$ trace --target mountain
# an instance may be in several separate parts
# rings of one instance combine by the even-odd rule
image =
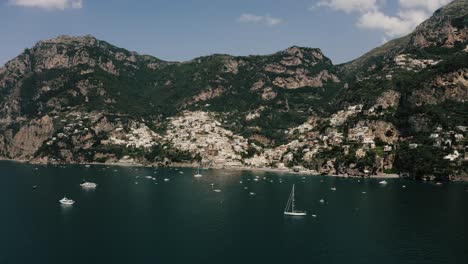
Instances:
[[[199,58],[186,62],[170,62],[128,51],[91,36],[62,36],[40,42],[0,68],[0,157],[43,163],[65,163],[112,162],[164,165],[177,165],[202,162],[205,166],[293,167],[325,174],[342,174],[361,176],[378,173],[404,173],[417,178],[429,176],[441,179],[449,177],[467,177],[466,137],[468,109],[468,1],[457,0],[442,8],[409,35],[390,42],[346,64],[335,65],[318,49],[294,47],[269,55],[243,57],[218,54]]]

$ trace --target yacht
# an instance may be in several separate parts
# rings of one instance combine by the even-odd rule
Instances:
[[[294,193],[295,189],[295,185],[293,184],[292,190],[287,203],[284,211],[284,215],[293,216],[305,216],[307,215],[306,211],[301,211],[295,210],[295,198]]]
[[[76,202],[73,200],[69,199],[65,197],[60,200],[59,201],[61,204],[66,205],[72,205]]]
[[[195,178],[199,178],[203,176],[202,175],[200,172],[200,167],[198,167],[197,174],[194,175]]]
[[[90,189],[98,187],[97,186],[97,184],[92,182],[85,182],[79,185],[83,188],[87,188]]]

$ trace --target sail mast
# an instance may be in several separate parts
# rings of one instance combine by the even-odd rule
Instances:
[[[294,212],[294,203],[295,201],[294,196],[294,192],[295,186],[293,183],[292,194],[292,212]]]

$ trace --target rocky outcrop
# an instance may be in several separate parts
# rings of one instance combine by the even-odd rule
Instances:
[[[2,148],[1,152],[5,154],[8,158],[21,159],[25,159],[32,158],[33,156],[48,138],[52,136],[54,132],[53,120],[47,115],[39,119],[33,120],[23,125],[16,131],[13,129],[6,130],[0,138],[3,143],[0,147]]]
[[[302,69],[297,69],[293,77],[278,77],[272,82],[277,86],[287,89],[297,89],[306,87],[310,87],[314,88],[323,87],[325,82],[331,81],[335,83],[339,83],[340,82],[339,78],[335,75],[330,73],[326,70],[322,71],[315,76],[310,78],[308,70]]]
[[[376,101],[376,103],[374,107],[377,108],[381,107],[382,109],[395,108],[397,107],[400,99],[401,95],[400,93],[394,90],[388,90],[383,93]]]
[[[220,96],[224,93],[225,89],[222,87],[218,87],[213,89],[208,89],[203,91],[197,95],[192,98],[188,103],[189,105],[192,104],[199,102],[201,102],[216,98]]]

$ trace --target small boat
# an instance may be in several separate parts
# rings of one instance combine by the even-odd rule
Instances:
[[[250,192],[249,195],[253,196],[257,195],[253,192]]]
[[[145,176],[146,179],[152,179],[152,176]]]
[[[169,182],[171,180],[169,178],[165,178],[164,180],[165,182]]]
[[[325,200],[323,199],[318,200],[321,202],[319,203],[325,203]]]
[[[212,183],[209,185],[213,187],[214,185],[214,183]]]
[[[59,201],[61,204],[66,205],[72,205],[76,202],[73,200],[69,199],[65,197],[60,200]]]
[[[84,166],[87,168],[90,168],[90,165],[88,164]]]
[[[295,210],[295,198],[294,193],[295,189],[295,185],[293,184],[292,190],[287,203],[284,211],[284,215],[293,216],[305,216],[307,215],[306,211],[301,211]]]
[[[193,176],[196,178],[201,178],[203,176],[200,172],[200,167],[198,167],[197,172],[198,173]]]
[[[213,191],[218,193],[222,191],[219,189],[216,189]]]
[[[33,189],[37,189],[39,187],[35,185],[36,186],[32,186]]]
[[[379,184],[384,185],[388,184],[388,182],[384,180],[380,182],[379,183]]]
[[[244,183],[242,182],[244,181],[239,181],[240,184]]]
[[[403,185],[402,188],[406,188],[406,185]]]
[[[97,184],[92,182],[85,182],[79,185],[83,188],[85,188],[90,189],[98,187],[97,186]]]
[[[437,182],[436,185],[439,186],[444,185],[440,182]]]
[[[336,187],[329,188],[333,191],[336,191],[337,190]]]
[[[313,218],[317,218],[317,215],[313,214],[312,216]]]

